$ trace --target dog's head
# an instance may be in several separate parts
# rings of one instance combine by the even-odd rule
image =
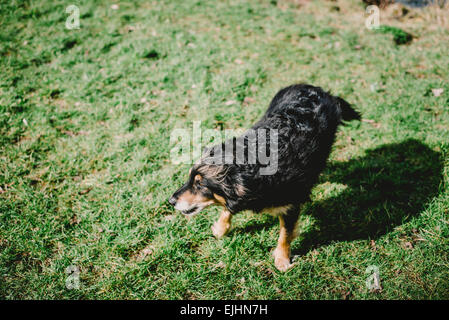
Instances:
[[[242,199],[247,195],[248,191],[244,185],[244,182],[239,168],[232,163],[225,163],[223,156],[224,144],[205,149],[202,156],[194,166],[190,170],[187,182],[170,197],[169,203],[186,215],[193,215],[210,205],[221,205],[231,212],[238,212],[241,208]]]
[[[169,203],[186,215],[193,215],[210,205],[219,205],[226,206],[226,202],[224,188],[225,188],[223,176],[225,173],[222,166],[216,166],[196,165],[190,169],[188,181],[172,195],[169,200]]]

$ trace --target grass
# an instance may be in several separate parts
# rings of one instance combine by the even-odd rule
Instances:
[[[81,29],[65,29],[67,1],[0,1],[0,275],[0,297],[4,299],[442,299],[449,299],[449,68],[447,11],[433,8],[413,9],[403,18],[381,10],[381,24],[414,35],[410,44],[397,45],[391,35],[364,28],[363,2],[354,0],[312,1],[300,6],[294,1],[121,1],[114,10],[110,1],[78,1]],[[166,199],[186,178],[189,166],[173,164],[170,159],[170,132],[176,128],[191,128],[193,121],[201,121],[201,128],[247,128],[261,116],[271,98],[281,87],[297,82],[306,82],[324,87],[354,104],[365,120],[340,129],[328,166],[305,207],[298,226],[299,237],[292,243],[296,266],[285,274],[275,270],[270,252],[277,241],[278,223],[274,217],[243,212],[237,216],[230,235],[220,241],[214,239],[209,228],[219,213],[214,207],[189,220],[170,208]],[[382,290],[367,290],[365,270],[373,264],[379,268]],[[66,289],[68,266],[79,267],[80,289]],[[444,89],[439,96],[434,89]]]

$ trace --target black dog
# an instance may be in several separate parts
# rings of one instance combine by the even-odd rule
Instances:
[[[345,121],[360,119],[360,114],[341,98],[333,96],[318,87],[304,84],[298,84],[284,88],[276,94],[262,119],[243,135],[206,150],[200,160],[191,168],[188,181],[170,197],[169,202],[184,214],[195,214],[207,206],[214,204],[222,205],[224,209],[219,219],[212,227],[213,234],[218,238],[223,236],[229,231],[232,215],[243,210],[262,211],[278,215],[281,229],[277,247],[274,252],[275,266],[283,272],[290,268],[290,244],[294,236],[295,225],[300,212],[300,205],[309,199],[310,192],[317,180],[320,173],[324,168],[333,143],[338,125]],[[266,151],[275,164],[267,163]]]

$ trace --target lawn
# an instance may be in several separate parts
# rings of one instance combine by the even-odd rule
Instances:
[[[76,1],[0,1],[0,283],[1,299],[449,299],[449,20],[449,9],[381,10],[379,31],[365,28],[365,4],[356,0],[320,1],[238,1]],[[222,241],[213,238],[210,227],[219,215],[219,208],[210,208],[189,220],[169,206],[167,199],[187,177],[189,165],[172,163],[170,133],[177,128],[192,128],[194,121],[200,121],[201,128],[218,130],[248,128],[262,115],[273,95],[281,88],[299,81],[321,86],[352,103],[363,115],[363,120],[340,128],[329,162],[302,213],[297,229],[299,237],[292,243],[295,267],[283,274],[275,269],[270,252],[276,244],[280,224],[275,217],[244,212],[235,217],[232,231]],[[79,6],[80,29],[66,29],[67,7],[72,4]],[[414,36],[409,43],[396,44],[394,30],[402,30]],[[367,287],[373,269],[379,270],[380,288]]]

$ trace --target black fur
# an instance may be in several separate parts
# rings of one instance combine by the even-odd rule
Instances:
[[[278,133],[278,167],[276,173],[269,175],[262,175],[259,170],[265,166],[258,162],[251,164],[246,161],[239,165],[235,158],[236,145],[243,144],[247,158],[249,146],[253,144],[259,145],[258,137],[252,138],[245,135],[227,141],[220,145],[206,150],[199,162],[193,166],[188,182],[176,192],[171,199],[171,203],[175,203],[178,196],[187,189],[194,193],[201,193],[206,198],[215,193],[226,200],[225,206],[232,214],[244,210],[251,210],[259,212],[266,208],[293,205],[296,209],[302,203],[308,200],[312,188],[317,181],[319,174],[324,168],[333,143],[338,125],[345,121],[360,119],[360,114],[341,98],[333,96],[320,88],[305,84],[295,84],[280,90],[272,100],[266,113],[251,129],[276,129]],[[211,164],[211,160],[223,159],[223,151],[226,144],[233,146],[232,161],[226,164]],[[194,185],[194,178],[199,173],[203,178],[200,185]],[[271,141],[268,136],[267,147],[268,151]]]
[[[244,210],[261,211],[274,208],[279,215],[281,229],[277,246],[273,253],[275,257],[275,266],[283,272],[290,268],[290,243],[294,236],[294,228],[300,212],[300,205],[309,199],[311,189],[317,181],[319,174],[324,168],[332,147],[338,126],[344,121],[360,119],[360,114],[352,108],[345,100],[331,95],[320,88],[304,84],[297,84],[282,89],[275,95],[263,117],[249,130],[241,136],[226,141],[222,144],[206,149],[198,163],[192,167],[188,181],[169,198],[170,203],[185,214],[194,214],[213,203],[225,206],[231,214]],[[230,215],[225,210],[212,228],[214,235],[221,238],[230,228]],[[270,158],[277,149],[277,168],[268,174],[261,169],[273,167],[262,158],[268,151]],[[258,132],[270,133],[265,139]],[[261,154],[259,147],[266,147]],[[275,136],[277,132],[277,146]]]
[[[292,204],[297,205],[302,203],[308,199],[311,190],[324,167],[332,147],[338,125],[344,120],[360,119],[360,115],[343,99],[331,95],[320,88],[304,84],[297,84],[282,89],[275,95],[262,119],[255,124],[251,129],[278,129],[278,170],[272,175],[261,175],[259,171],[262,166],[260,163],[252,164],[245,163],[240,165],[235,163],[224,165],[225,174],[220,183],[209,182],[211,189],[226,199],[226,207],[233,213],[248,209],[258,212],[265,208],[281,206]],[[246,151],[251,143],[259,142],[243,137]],[[203,161],[195,167],[195,172],[200,171],[202,166],[206,165]],[[243,194],[236,191],[235,185],[242,186],[244,190]],[[238,140],[234,138],[232,141],[234,148]]]

